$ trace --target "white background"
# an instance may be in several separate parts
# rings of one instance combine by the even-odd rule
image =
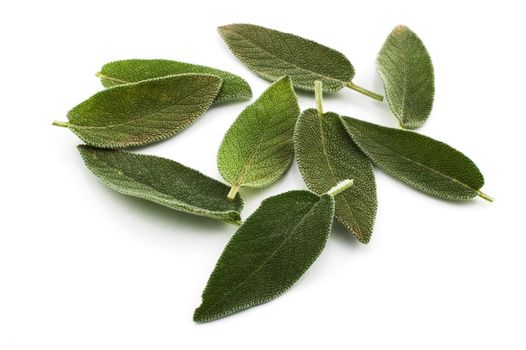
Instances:
[[[525,88],[524,13],[517,2],[455,1],[453,6],[445,2],[365,1],[358,2],[216,1],[208,3],[197,1],[17,1],[4,1],[0,6],[1,185],[0,254],[0,349],[205,349],[302,349],[526,349],[526,234],[524,215]],[[69,109],[102,88],[93,74],[107,61],[129,58],[167,58],[213,66],[237,73],[249,82],[256,98],[268,85],[237,61],[217,34],[216,26],[236,22],[254,23],[304,36],[344,52],[356,68],[356,83],[381,93],[383,87],[374,67],[376,54],[392,27],[403,22],[420,35],[432,55],[436,77],[436,97],[432,115],[420,132],[446,142],[473,158],[486,177],[484,191],[497,198],[492,205],[478,198],[464,203],[447,202],[424,195],[377,171],[379,209],[371,244],[362,246],[337,224],[322,256],[293,288],[274,301],[205,325],[194,324],[191,318],[214,263],[236,227],[203,218],[195,217],[121,195],[106,188],[85,168],[74,146],[81,142],[67,130],[50,126],[52,119],[64,120]],[[215,163],[216,152],[223,135],[247,102],[217,105],[184,132],[164,142],[139,150],[174,159],[220,180]],[[325,109],[392,127],[398,124],[385,103],[379,103],[347,89],[325,99]],[[283,179],[264,190],[240,190],[247,204],[242,215],[246,218],[264,198],[293,188],[305,188],[295,163]],[[315,104],[310,94],[299,94],[302,110]]]

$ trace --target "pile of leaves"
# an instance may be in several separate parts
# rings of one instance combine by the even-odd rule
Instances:
[[[219,33],[237,58],[257,74],[274,83],[241,113],[226,133],[218,151],[217,164],[220,174],[230,186],[172,160],[122,150],[161,141],[177,134],[206,112],[212,104],[252,97],[251,87],[241,77],[219,69],[168,60],[126,60],[110,62],[97,74],[105,88],[69,111],[66,122],[54,122],[55,125],[68,128],[84,142],[78,149],[88,169],[105,184],[120,193],[144,199],[184,212],[224,221],[239,226],[221,255],[202,295],[202,304],[194,311],[195,322],[210,321],[273,299],[291,287],[313,263],[324,248],[335,217],[360,242],[369,243],[378,207],[373,165],[412,187],[433,196],[449,200],[466,200],[479,196],[489,201],[493,199],[479,190],[485,182],[477,166],[464,154],[444,143],[411,131],[386,127],[322,110],[322,92],[332,93],[347,87],[379,101],[384,97],[353,83],[355,68],[342,53],[299,36],[249,24],[233,24],[219,27]],[[431,112],[434,96],[434,74],[430,56],[420,38],[406,26],[397,26],[387,38],[377,57],[377,69],[384,82],[385,92],[389,106],[403,128],[414,129],[424,124]],[[243,187],[266,187],[281,178],[295,158],[308,190],[295,190],[265,199],[256,211],[243,222],[241,218],[243,202],[238,190]],[[294,88],[315,92],[316,107],[301,112]]]

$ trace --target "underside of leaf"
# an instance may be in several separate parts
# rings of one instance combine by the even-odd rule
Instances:
[[[240,223],[240,212],[244,203],[239,195],[232,200],[226,200],[228,186],[208,177],[197,171],[171,160],[153,156],[137,154],[123,151],[107,150],[82,145],[78,147],[80,153],[88,169],[106,185],[120,193],[139,198],[145,199],[170,208],[196,215],[203,216],[235,223]]]

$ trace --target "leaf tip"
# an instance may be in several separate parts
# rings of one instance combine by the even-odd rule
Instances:
[[[408,30],[409,28],[407,26],[400,24],[393,29],[393,33],[397,34],[401,34]]]

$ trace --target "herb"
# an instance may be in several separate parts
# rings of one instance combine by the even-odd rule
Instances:
[[[335,92],[346,86],[377,100],[381,101],[383,97],[354,84],[352,80],[355,74],[354,67],[342,53],[307,39],[291,34],[282,32],[259,26],[248,24],[231,24],[217,28],[220,34],[236,57],[257,74],[268,80],[273,81],[285,75],[290,76],[295,87],[304,90],[313,91],[315,80],[322,80],[324,92]]]
[[[479,196],[491,202],[492,198],[480,191],[484,183],[483,176],[475,164],[470,159],[460,152],[444,143],[411,131],[389,128],[347,117],[340,117],[343,124],[352,139],[371,160],[377,166],[394,177],[421,191],[440,198],[455,200],[464,200]]]
[[[105,184],[118,192],[131,196],[148,200],[179,211],[226,221],[239,224],[241,220],[240,215],[243,203],[241,198],[238,194],[234,200],[227,200],[228,186],[208,177],[197,171],[171,160],[154,156],[136,154],[124,151],[108,150],[81,145],[78,149],[88,169]]]
[[[334,196],[351,185],[352,181],[348,180],[341,183],[327,193],[320,196],[308,191],[290,191],[264,200],[256,211],[239,228],[226,247],[209,279],[202,296],[202,304],[194,311],[194,322],[207,322],[259,304],[267,302],[279,296],[292,286],[306,271],[316,259],[324,248],[331,229],[334,212]]]
[[[321,106],[321,86],[317,85],[318,111],[314,109],[308,109],[302,113],[297,122],[294,135],[295,157],[302,176],[309,189],[319,194],[324,193],[341,181],[348,178],[353,178],[354,186],[337,197],[335,216],[361,243],[368,243],[371,235],[376,215],[377,203],[375,179],[371,162],[363,152],[350,139],[337,114],[333,113],[323,113]]]
[[[214,75],[222,78],[223,84],[214,102],[215,103],[236,99],[248,99],[252,97],[251,88],[245,80],[238,76],[231,73],[210,67],[175,61],[160,59],[130,59],[115,61],[105,64],[97,75],[105,87],[111,87],[119,85],[172,75],[194,73]]]
[[[68,114],[69,122],[54,122],[53,125],[67,127],[87,144],[98,147],[109,148],[120,148],[140,146],[159,141],[174,135],[188,126],[207,110],[216,97],[221,86],[222,79],[214,75],[191,74],[185,74],[147,80],[119,86],[99,92],[75,107]]]
[[[172,136],[188,126],[214,103],[239,98],[252,98],[250,86],[241,78],[228,72],[194,64],[158,59],[135,59],[110,62],[97,74],[106,88],[72,109],[68,114],[68,122],[53,122],[58,126],[68,128],[89,145],[77,146],[88,169],[105,184],[120,193],[154,202],[176,210],[240,225],[221,255],[202,295],[202,303],[194,312],[194,322],[208,322],[274,299],[290,288],[310,267],[324,249],[335,217],[362,243],[369,243],[377,211],[376,187],[373,164],[405,183],[430,195],[451,200],[464,200],[479,196],[491,202],[492,198],[480,191],[485,179],[477,166],[465,155],[444,143],[410,131],[389,128],[329,112],[323,113],[322,92],[333,92],[348,87],[380,101],[384,97],[353,84],[354,67],[342,53],[299,36],[249,24],[231,24],[217,29],[234,54],[254,72],[273,83],[259,98],[242,112],[226,133],[218,151],[217,164],[220,173],[231,187],[172,160],[113,149],[146,145]],[[397,26],[388,37],[377,58],[377,68],[383,80],[389,106],[404,128],[417,128],[425,122],[431,111],[434,95],[434,74],[430,57],[421,40],[405,26]],[[244,203],[237,191],[242,187],[263,187],[277,181],[289,167],[295,155],[301,174],[309,190],[290,191],[265,199],[256,211],[242,224],[240,213]],[[315,92],[316,109],[307,109],[301,114],[293,87]]]
[[[383,80],[388,103],[393,112],[399,120],[402,127],[407,128],[417,128],[423,125],[431,112],[434,95],[434,73],[430,56],[424,45],[418,36],[407,27],[400,25],[393,30],[386,40],[377,58],[377,69]]]
[[[251,105],[242,112],[226,133],[219,150],[217,161],[219,170],[224,179],[233,185],[228,197],[233,198],[241,186],[254,187],[261,187],[266,186],[278,180],[286,171],[289,167],[293,158],[293,131],[295,123],[300,112],[296,96],[289,77],[283,77],[272,85]]]

